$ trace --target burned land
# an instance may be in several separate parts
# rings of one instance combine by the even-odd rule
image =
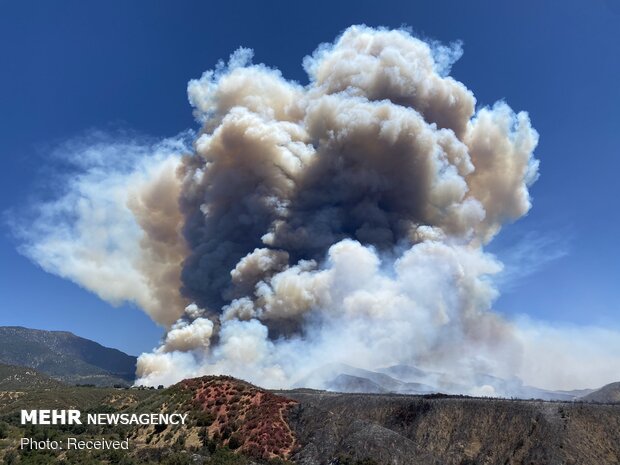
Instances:
[[[184,381],[166,389],[75,387],[42,388],[38,385],[0,393],[0,454],[5,464],[40,464],[51,463],[78,464],[225,464],[294,463],[307,465],[332,464],[454,465],[487,464],[576,464],[615,464],[620,462],[620,404],[477,398],[461,396],[334,393],[307,389],[269,391],[230,377],[204,377]],[[190,412],[186,425],[113,426],[93,425],[21,426],[18,412],[23,408],[77,408],[85,412]],[[17,442],[23,436],[61,440],[66,437],[128,439],[132,447],[127,451],[20,451]]]

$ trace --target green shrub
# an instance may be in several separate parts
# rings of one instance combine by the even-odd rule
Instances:
[[[230,437],[229,439],[228,446],[231,450],[235,450],[239,448],[242,444],[242,440],[239,434],[235,433],[233,433]]]
[[[201,427],[207,427],[211,425],[214,421],[215,420],[215,416],[209,412],[201,411],[199,412],[194,413],[194,417],[196,422],[196,426]]]

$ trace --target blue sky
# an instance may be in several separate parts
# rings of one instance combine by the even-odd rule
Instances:
[[[55,147],[92,129],[124,129],[155,137],[172,136],[188,128],[196,128],[186,96],[186,83],[242,45],[255,49],[255,60],[280,69],[286,78],[307,81],[300,61],[322,42],[331,41],[350,24],[393,27],[408,26],[417,35],[447,42],[462,39],[465,53],[451,73],[473,91],[481,106],[504,98],[514,110],[527,110],[541,137],[536,155],[541,161],[541,177],[531,190],[535,205],[527,217],[506,229],[488,248],[507,262],[507,277],[495,309],[507,315],[526,313],[537,319],[565,324],[595,324],[620,328],[620,218],[616,180],[620,166],[620,0],[546,1],[399,1],[313,2],[294,9],[291,2],[192,2],[114,1],[93,3],[76,1],[0,2],[0,211],[17,211],[39,193],[53,164],[49,156]],[[162,332],[140,310],[126,306],[114,308],[71,283],[46,273],[16,252],[16,241],[4,223],[0,236],[0,323],[50,329],[64,329],[135,354],[155,346]]]

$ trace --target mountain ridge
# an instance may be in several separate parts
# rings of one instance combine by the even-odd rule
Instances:
[[[620,403],[620,382],[613,382],[615,383],[610,383],[600,388],[581,397],[580,400],[589,402],[610,403]]]
[[[94,341],[76,335],[67,331],[52,331],[27,328],[20,326],[0,326],[0,363],[31,368],[43,373],[54,379],[71,384],[92,384],[104,386],[117,384],[128,385],[134,382],[136,357],[124,353],[120,350],[106,347]]]
[[[526,385],[517,377],[506,379],[483,373],[472,373],[466,380],[436,371],[427,371],[411,365],[396,365],[373,370],[363,369],[340,363],[331,363],[313,370],[293,384],[293,388],[324,389],[330,391],[346,393],[362,393],[424,394],[439,393],[454,395],[467,395],[488,397],[572,401],[590,393],[593,389],[572,390],[574,391],[549,390]]]

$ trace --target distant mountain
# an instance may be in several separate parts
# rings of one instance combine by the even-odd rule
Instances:
[[[384,373],[362,369],[339,363],[332,363],[315,370],[295,383],[294,387],[324,389],[340,392],[356,392],[379,393],[388,392],[406,394],[420,394],[438,392],[435,388],[426,384],[415,382],[406,382],[395,378]],[[368,390],[362,390],[364,386]]]
[[[419,382],[429,377],[429,373],[425,371],[413,366],[400,364],[401,365],[395,365],[377,370],[378,372],[383,373],[405,382]]]
[[[603,387],[580,398],[580,400],[591,402],[610,403],[620,403],[620,382],[616,382],[603,386]]]
[[[462,394],[486,397],[555,400],[569,401],[578,399],[592,391],[589,390],[561,391],[552,391],[526,385],[518,378],[505,379],[482,373],[474,373],[466,379],[459,379],[440,372],[426,371],[414,366],[398,365],[378,369],[374,371],[357,368],[346,364],[332,363],[316,369],[294,384],[294,388],[303,388],[324,389],[330,391],[348,393],[382,393],[415,394],[443,393],[448,394]]]
[[[46,331],[19,327],[8,326],[0,328],[0,363],[32,368],[53,378],[69,384],[92,384],[100,386],[110,386],[116,384],[128,385],[132,383],[135,378],[136,357],[128,355],[118,350],[105,347],[93,341],[79,337],[69,332],[59,331]]]
[[[351,393],[383,393],[387,392],[386,389],[370,380],[369,379],[345,374],[340,374],[328,383],[329,387],[331,391]]]
[[[53,379],[31,368],[22,367],[10,365],[0,364],[0,391],[21,391],[35,389],[55,389],[64,387],[65,385],[59,381]]]

